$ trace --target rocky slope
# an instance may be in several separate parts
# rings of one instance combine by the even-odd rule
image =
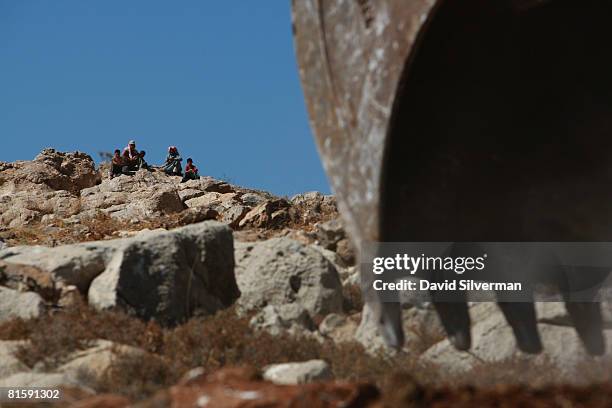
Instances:
[[[310,406],[397,406],[409,403],[428,404],[446,392],[422,387],[460,381],[488,386],[510,382],[534,384],[563,381],[584,384],[608,379],[610,355],[595,360],[585,355],[561,304],[539,304],[540,327],[547,351],[538,358],[519,354],[501,314],[490,304],[472,305],[474,348],[470,353],[459,353],[450,346],[431,307],[405,305],[406,346],[400,353],[385,349],[367,307],[362,311],[354,253],[341,226],[333,197],[313,192],[287,199],[207,177],[181,184],[179,178],[142,170],[132,177],[122,176],[109,180],[88,155],[45,150],[32,161],[0,164],[0,386],[63,386],[69,402],[82,407],[122,407],[139,400],[141,406],[197,406],[228,407],[291,406],[288,401],[311,401]],[[409,369],[411,377],[385,391],[389,373]],[[458,389],[448,393],[449,401],[467,401],[468,391]],[[513,395],[527,398],[529,387],[517,389]],[[572,398],[582,395],[578,387],[566,392]],[[489,395],[492,402],[506,391]],[[612,341],[612,329],[605,334]]]

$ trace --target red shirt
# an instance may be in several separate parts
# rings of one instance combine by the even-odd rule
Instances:
[[[198,170],[196,166],[192,164],[187,164],[185,170],[187,172],[192,172],[197,174],[198,172]]]

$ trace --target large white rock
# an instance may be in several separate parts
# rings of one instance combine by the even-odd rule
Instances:
[[[301,209],[301,214],[302,222],[307,223],[316,221],[322,213],[334,213],[336,210],[336,202],[334,197],[329,195],[324,195],[318,192],[314,191],[296,195],[290,199],[291,203]]]
[[[178,192],[179,196],[184,203],[188,200],[196,198],[206,194],[205,192],[197,189],[194,189],[190,188],[190,189],[181,190]]]
[[[94,186],[98,180],[98,175],[95,169],[95,164],[91,157],[81,152],[67,153],[56,152],[52,149],[45,149],[32,161],[20,161],[12,163],[0,163],[0,225],[6,225],[12,227],[20,227],[51,213],[67,217],[80,211],[78,191],[84,188]]]
[[[185,201],[185,205],[190,208],[201,207],[207,207],[216,204],[220,203],[221,201],[222,194],[214,192],[204,193],[196,196]],[[182,191],[188,191],[187,189]]]
[[[37,317],[44,312],[45,308],[44,302],[40,296],[33,292],[21,292],[0,286],[0,322],[6,321],[15,318],[19,318],[28,319]]]
[[[265,307],[250,320],[250,326],[257,329],[265,330],[274,335],[278,335],[286,331],[297,333],[302,330],[314,330],[314,323],[308,313],[301,305],[294,303],[283,305],[269,305]]]
[[[265,202],[268,198],[262,194],[257,193],[253,192],[248,192],[244,194],[240,197],[240,198],[243,204],[250,207],[255,207]]]
[[[196,313],[210,314],[229,306],[238,298],[239,293],[234,274],[233,241],[231,230],[224,224],[212,220],[170,231],[154,231],[125,240],[108,264],[104,272],[94,279],[88,293],[89,304],[99,309],[119,308],[144,319],[154,319],[165,325],[177,324]]]
[[[109,368],[115,363],[126,358],[141,358],[147,354],[144,350],[134,347],[100,339],[92,343],[91,347],[76,352],[67,357],[67,362],[59,367],[55,370],[72,378],[78,378],[89,386],[94,387],[104,376]]]
[[[110,179],[104,179],[101,184],[81,190],[81,211],[85,213],[93,211],[102,211],[112,217],[126,221],[149,219],[159,215],[177,213],[183,211],[185,207],[179,194],[179,188],[176,180],[160,172],[151,172],[142,169],[133,176],[121,176]]]
[[[418,355],[446,336],[440,321],[435,311],[430,307],[424,306],[422,307],[412,307],[402,311],[402,324],[405,340],[404,345],[401,351],[407,354]],[[355,340],[362,344],[368,353],[375,354],[381,352],[390,355],[396,354],[396,350],[388,347],[379,331],[374,312],[366,302],[362,311],[362,315],[360,323],[355,333]]]
[[[94,278],[104,271],[106,265],[112,257],[117,247],[121,245],[121,241],[104,241],[73,245],[68,245],[51,248],[42,246],[25,246],[11,247],[0,251],[0,260],[12,265],[25,265],[35,267],[44,272],[49,274],[52,280],[77,287],[81,292],[86,293],[87,289]]]
[[[323,360],[309,360],[311,361],[270,365],[264,368],[263,373],[263,378],[268,381],[278,384],[303,384],[312,382],[329,380],[333,378],[332,371],[328,363]]]
[[[355,334],[358,327],[359,318],[358,314],[350,316],[332,313],[326,316],[320,324],[318,329],[321,334],[327,338],[331,339],[336,343],[350,342],[354,341]]]
[[[341,283],[336,269],[332,263],[316,249],[285,237],[259,242],[236,244],[236,278],[242,295],[238,303],[246,309],[260,309],[268,305],[282,305],[297,302],[313,316],[342,311],[343,300]]]

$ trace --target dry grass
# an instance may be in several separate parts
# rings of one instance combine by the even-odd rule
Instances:
[[[51,315],[46,315],[30,320],[15,319],[0,325],[0,340],[14,340],[25,339],[29,340],[29,344],[18,351],[18,357],[27,365],[31,367],[38,363],[42,363],[46,369],[52,369],[63,363],[68,355],[74,351],[87,348],[91,341],[98,339],[106,339],[120,343],[140,347],[152,352],[156,352],[156,341],[161,335],[161,330],[155,323],[147,323],[118,312],[98,312],[91,309],[82,303],[65,312],[57,312]]]
[[[19,351],[18,357],[30,366],[42,364],[49,370],[64,362],[67,356],[75,350],[86,348],[92,340],[101,338],[142,348],[150,353],[147,357],[135,356],[118,359],[97,386],[97,391],[119,393],[136,400],[141,400],[164,388],[174,384],[191,368],[202,367],[209,373],[226,366],[251,366],[260,368],[269,364],[321,358],[329,362],[337,379],[366,381],[377,385],[384,391],[386,407],[428,405],[445,406],[469,406],[466,402],[500,401],[501,396],[512,398],[514,393],[522,399],[539,395],[532,387],[546,387],[553,367],[543,359],[537,366],[522,359],[512,359],[492,364],[477,365],[471,371],[458,375],[445,373],[433,365],[425,364],[414,356],[402,355],[391,358],[382,355],[374,356],[367,354],[361,345],[354,343],[335,344],[331,342],[321,343],[309,338],[297,338],[286,335],[274,337],[265,332],[257,332],[249,327],[248,318],[239,318],[231,308],[206,318],[195,318],[180,326],[164,330],[154,323],[146,323],[121,313],[92,311],[85,304],[73,309],[30,320],[13,320],[0,325],[0,340],[28,339],[30,344]],[[591,362],[589,369],[591,382],[609,383],[612,377],[609,365],[602,364],[595,370]],[[580,388],[570,390],[573,399],[585,395]],[[541,388],[540,394],[550,396],[552,388]],[[519,381],[519,386],[502,385]]]
[[[8,229],[0,233],[0,237],[7,241],[10,246],[34,244],[52,246],[117,238],[119,232],[136,232],[146,229],[172,229],[189,224],[181,213],[177,214],[164,215],[134,224],[126,221],[115,219],[100,211],[95,217],[82,219],[78,226],[70,225],[59,220],[50,225],[39,223],[34,223],[30,225]]]
[[[286,335],[274,337],[266,332],[255,331],[249,327],[248,318],[239,318],[231,308],[209,317],[192,319],[183,325],[169,329],[163,329],[154,323],[147,323],[118,312],[98,312],[83,306],[30,320],[15,319],[0,325],[0,340],[28,339],[30,343],[18,352],[18,357],[30,367],[40,363],[47,369],[52,369],[65,362],[68,355],[74,351],[86,348],[94,339],[103,339],[143,348],[158,358],[121,358],[99,386],[99,391],[119,392],[134,398],[141,398],[157,390],[175,383],[188,370],[195,367],[204,367],[209,373],[225,366],[238,366],[247,365],[260,368],[269,364],[322,358],[330,362],[337,379],[377,381],[399,366],[414,368],[416,363],[405,360],[392,360],[368,355],[360,345],[353,343],[339,345],[329,342],[322,344],[311,338],[297,338]]]

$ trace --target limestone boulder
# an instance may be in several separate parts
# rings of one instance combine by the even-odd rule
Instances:
[[[446,338],[444,330],[437,314],[431,305],[425,305],[417,307],[413,307],[410,305],[403,305],[404,309],[402,315],[402,323],[405,339],[404,345],[401,352],[415,356],[419,356],[433,345]],[[378,327],[374,313],[370,306],[366,303],[362,310],[360,323],[355,333],[354,339],[363,345],[367,352],[373,354],[382,353],[392,355],[396,353],[396,350],[389,348],[384,341]]]
[[[323,360],[309,360],[311,361],[268,365],[263,371],[263,378],[266,380],[276,384],[283,384],[288,385],[303,384],[313,382],[331,380],[333,376],[331,368],[329,364]]]
[[[178,213],[186,208],[179,194],[179,189],[175,179],[160,172],[153,172],[142,170],[131,176],[124,175],[111,179],[105,179],[101,184],[91,188],[85,189],[81,192],[81,212],[102,211],[114,218],[125,220],[144,220],[153,218],[157,216]]]
[[[255,207],[265,202],[269,197],[263,194],[252,192],[246,192],[248,193],[244,193],[241,197],[241,200],[244,205],[250,207]]]
[[[177,324],[196,314],[210,314],[229,306],[238,298],[239,293],[234,274],[233,239],[230,228],[225,225],[214,221],[207,221],[170,231],[155,231],[125,240],[108,264],[104,272],[94,279],[89,289],[88,298],[91,305],[99,309],[120,309],[146,320],[153,319],[165,325]]]
[[[230,193],[235,191],[234,187],[228,183],[224,181],[215,179],[211,177],[204,176],[197,180],[190,180],[180,185],[180,190],[193,189],[205,192],[214,192],[222,194],[226,193]]]
[[[51,274],[34,266],[19,264],[7,263],[0,260],[0,285],[12,289],[23,292],[31,291],[39,294],[45,301],[52,302],[58,299],[61,289]]]
[[[57,368],[55,371],[72,378],[79,378],[84,384],[93,388],[103,378],[107,371],[114,364],[126,358],[144,358],[147,354],[144,350],[130,346],[116,343],[106,340],[101,339],[91,342],[91,346],[83,350],[77,351],[65,358],[67,362]]]
[[[121,241],[100,241],[88,243],[55,247],[35,246],[23,246],[11,247],[0,252],[0,261],[6,264],[7,273],[12,272],[13,280],[20,276],[22,280],[33,279],[42,287],[53,286],[57,283],[76,286],[82,293],[86,293],[92,280],[104,271],[108,263],[114,254]],[[37,269],[38,273],[34,274]]]
[[[2,322],[16,318],[28,319],[37,317],[45,311],[45,304],[42,298],[37,294],[33,292],[22,292],[0,286],[0,322]]]
[[[323,336],[332,340],[336,343],[350,342],[354,341],[354,337],[357,330],[360,316],[358,314],[350,316],[333,313],[326,316],[320,324],[318,330]]]
[[[319,244],[326,249],[334,251],[336,250],[338,244],[341,240],[346,238],[346,234],[343,228],[341,221],[337,218],[324,222],[317,223],[315,226],[317,240]]]
[[[0,177],[3,181],[0,190],[25,191],[30,188],[35,187],[41,190],[63,190],[76,194],[82,189],[94,186],[99,180],[94,161],[89,155],[80,152],[64,153],[51,149],[45,149],[32,161],[20,161],[12,163],[0,163]]]
[[[314,191],[296,195],[290,199],[291,204],[297,208],[300,215],[300,221],[306,224],[316,222],[321,219],[322,215],[327,214],[337,214],[337,208],[335,198],[329,195],[324,195],[319,192]]]
[[[94,186],[100,181],[92,158],[81,152],[63,153],[50,149],[44,149],[33,161],[19,161],[11,163],[0,163],[0,225],[11,227],[20,227],[42,219],[44,215],[53,214],[62,217],[68,217],[80,212],[80,200],[78,196],[80,190]]]
[[[289,213],[290,203],[283,199],[275,199],[271,200],[268,200],[249,211],[239,223],[239,227],[243,228],[247,227],[262,228],[280,228],[288,223],[292,219]]]
[[[298,333],[303,330],[313,331],[315,326],[308,312],[301,305],[294,303],[282,305],[269,305],[265,307],[254,316],[250,321],[250,326],[259,330],[264,330],[273,335],[278,335],[284,332]]]
[[[242,294],[238,304],[247,309],[260,309],[268,305],[281,305],[297,303],[309,312],[312,317],[342,311],[343,300],[341,283],[335,266],[317,250],[294,240],[282,237],[259,242],[247,243],[236,243],[236,278]]]

